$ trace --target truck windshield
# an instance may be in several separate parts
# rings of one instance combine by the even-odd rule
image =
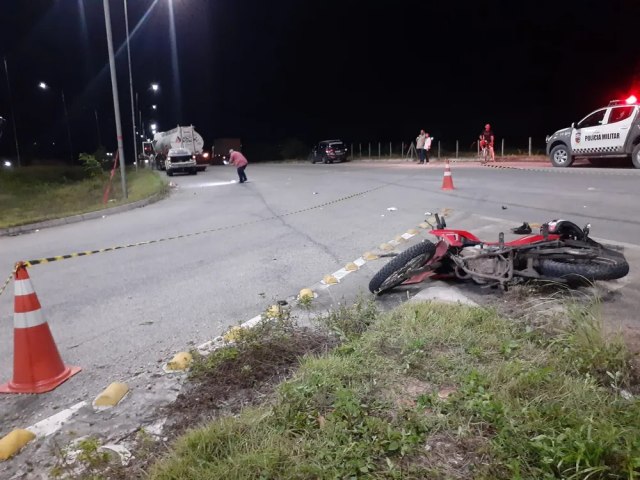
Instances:
[[[185,162],[189,162],[191,159],[191,155],[178,155],[176,156],[172,156],[170,157],[170,161],[176,163]]]

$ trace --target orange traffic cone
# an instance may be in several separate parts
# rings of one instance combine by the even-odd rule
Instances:
[[[79,372],[82,368],[65,366],[62,361],[47,323],[42,315],[41,306],[35,292],[24,264],[18,262],[14,276],[15,290],[14,317],[14,368],[13,379],[9,382],[0,386],[0,393],[44,393],[54,389],[69,378]]]
[[[444,190],[453,190],[454,188],[451,171],[450,172],[449,160],[447,159],[444,173],[442,186],[441,189]]]

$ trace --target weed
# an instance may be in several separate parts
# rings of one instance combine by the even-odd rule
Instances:
[[[380,313],[377,306],[373,300],[359,296],[353,305],[349,305],[342,303],[335,309],[331,311],[325,316],[318,318],[319,323],[338,336],[341,341],[347,341],[359,337],[367,330],[370,325],[374,323]]]
[[[189,433],[179,441],[172,456],[153,469],[152,479],[205,478],[488,478],[496,479],[537,478],[637,478],[640,473],[640,403],[627,401],[605,386],[620,386],[633,380],[625,368],[626,353],[595,327],[591,316],[581,312],[562,336],[542,336],[523,324],[502,319],[493,310],[425,303],[404,306],[382,316],[365,305],[343,306],[325,318],[326,325],[344,341],[330,354],[304,357],[294,377],[282,383],[270,405],[242,411],[237,417],[223,418]],[[234,358],[235,377],[252,376],[256,364]],[[390,401],[388,390],[394,386],[416,384],[422,388],[404,388],[404,402]],[[242,351],[245,345],[258,346],[245,338],[234,347]]]
[[[111,458],[108,452],[100,450],[101,445],[98,439],[91,437],[80,439],[80,440],[65,448],[58,450],[57,461],[50,471],[51,478],[64,478],[71,476],[88,480],[100,478],[100,474],[108,465]]]
[[[79,153],[79,160],[82,164],[84,170],[89,178],[94,178],[102,175],[103,170],[101,164],[95,155],[91,155],[86,153]]]
[[[592,376],[602,385],[610,385],[616,389],[628,386],[632,376],[631,356],[623,340],[620,335],[609,335],[605,332],[603,324],[596,311],[597,306],[592,304],[585,306],[573,306],[569,310],[571,325],[554,341],[567,368],[580,374]]]

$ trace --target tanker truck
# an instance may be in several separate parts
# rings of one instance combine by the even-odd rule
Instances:
[[[190,152],[195,160],[198,170],[205,170],[209,162],[209,154],[203,151],[204,142],[202,136],[197,132],[193,126],[179,126],[166,132],[159,132],[154,135],[152,144],[154,153],[154,162],[156,169],[165,170],[167,157],[169,150],[178,148],[186,150]]]

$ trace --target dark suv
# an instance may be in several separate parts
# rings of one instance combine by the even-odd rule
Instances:
[[[341,140],[335,139],[333,140],[327,140],[321,141],[315,146],[314,146],[310,155],[310,159],[312,163],[320,162],[325,163],[342,162],[347,160],[347,149],[344,143]]]

